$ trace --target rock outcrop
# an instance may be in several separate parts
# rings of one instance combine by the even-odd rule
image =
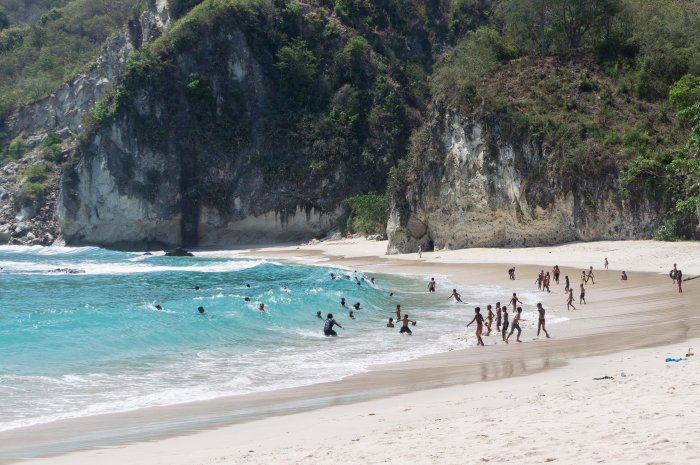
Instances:
[[[101,54],[89,72],[77,76],[71,81],[58,88],[50,95],[34,102],[16,111],[5,120],[3,130],[10,139],[17,137],[21,133],[33,134],[37,132],[56,132],[62,135],[77,133],[81,130],[81,120],[108,91],[112,89],[116,79],[123,71],[129,54],[140,47],[143,43],[159,37],[170,22],[166,0],[156,0],[141,16],[139,21],[131,21],[126,31],[109,41],[103,49]]]
[[[581,240],[649,238],[659,223],[659,206],[643,198],[625,199],[619,194],[614,172],[604,179],[580,179],[568,185],[546,170],[553,157],[534,143],[517,144],[503,139],[497,122],[462,116],[450,110],[436,110],[429,123],[420,154],[409,169],[412,174],[404,179],[393,200],[388,228],[388,253],[413,252],[421,244],[450,249],[473,247],[515,247],[545,245]]]

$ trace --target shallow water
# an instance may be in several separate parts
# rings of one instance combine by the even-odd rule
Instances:
[[[512,290],[489,285],[460,289],[464,300],[474,305],[462,305],[446,300],[451,288],[438,276],[439,290],[434,296],[424,292],[427,278],[377,275],[375,286],[363,274],[337,268],[285,264],[263,260],[210,257],[169,257],[109,251],[97,248],[53,248],[0,246],[0,402],[3,406],[0,431],[64,419],[264,391],[336,380],[367,370],[371,365],[413,359],[422,355],[473,346],[473,338],[465,336],[464,323],[472,317],[476,302],[505,301]],[[413,337],[400,336],[397,330],[384,327],[397,303],[417,321]],[[323,337],[323,321],[315,317],[315,311],[333,312],[341,326],[339,339]],[[342,296],[349,304],[362,303],[353,321],[339,303]],[[257,311],[259,302],[265,304],[265,313]],[[197,312],[198,305],[207,308],[203,316]],[[330,280],[330,272],[345,278]]]

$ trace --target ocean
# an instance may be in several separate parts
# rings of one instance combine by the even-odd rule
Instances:
[[[171,257],[112,251],[96,248],[56,248],[0,246],[0,402],[2,409],[0,432],[62,420],[307,385],[337,380],[366,371],[375,364],[403,361],[434,353],[474,346],[473,331],[464,329],[476,305],[507,301],[511,291],[518,291],[528,302],[536,301],[535,292],[494,286],[475,286],[459,289],[467,306],[446,300],[453,287],[438,275],[438,292],[432,295],[425,292],[429,276],[368,275],[344,268],[226,256],[222,254],[199,254],[195,257]],[[385,327],[397,304],[417,322],[411,337],[398,334],[399,327]],[[341,326],[338,339],[323,336],[323,320],[315,316],[332,312]],[[359,301],[361,308],[352,320],[339,302],[343,297],[349,307]],[[259,303],[265,303],[265,312],[258,311]],[[330,280],[330,272],[340,277]],[[205,307],[204,315],[196,310]]]

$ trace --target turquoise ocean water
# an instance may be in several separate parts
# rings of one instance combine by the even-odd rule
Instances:
[[[223,256],[171,257],[110,251],[97,248],[55,248],[0,246],[0,402],[3,414],[0,420],[0,432],[59,420],[271,390],[337,380],[366,370],[374,364],[407,360],[424,355],[474,345],[463,326],[473,314],[473,306],[506,299],[511,290],[493,286],[460,289],[464,299],[473,305],[460,305],[446,300],[451,290],[438,275],[440,287],[436,296],[424,292],[428,277],[377,275],[373,286],[363,274],[348,270]],[[384,327],[397,303],[418,323],[412,337],[400,336],[397,330]],[[323,321],[315,317],[315,311],[333,312],[344,329],[338,329],[340,338],[323,337]],[[338,303],[343,296],[349,304],[362,303],[354,321]],[[348,279],[330,280],[331,271]],[[265,303],[266,313],[257,311],[260,302]],[[197,306],[205,306],[205,316],[197,313]],[[66,268],[83,271],[75,274],[65,273]]]

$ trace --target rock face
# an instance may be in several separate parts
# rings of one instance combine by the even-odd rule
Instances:
[[[11,139],[23,132],[31,134],[38,132],[56,132],[61,134],[78,133],[81,129],[81,118],[113,87],[116,77],[122,73],[128,56],[145,42],[158,38],[169,22],[167,0],[158,0],[150,4],[149,9],[143,13],[139,21],[131,21],[127,30],[107,43],[92,69],[87,73],[79,75],[59,88],[50,95],[16,111],[5,120],[3,130]]]
[[[58,215],[64,240],[70,245],[93,244],[121,248],[170,248],[176,246],[224,246],[236,244],[303,240],[324,235],[336,225],[342,211],[339,205],[348,194],[336,185],[346,171],[342,165],[329,177],[266,178],[265,163],[274,163],[286,148],[270,141],[270,129],[260,123],[273,111],[268,96],[274,91],[241,30],[228,28],[202,38],[193,50],[181,53],[151,81],[142,83],[119,117],[101,127],[82,145],[79,164],[64,173]],[[193,96],[191,86],[199,86],[202,91]]]
[[[388,228],[388,253],[414,252],[421,243],[449,249],[472,247],[513,247],[547,245],[579,240],[629,239],[651,237],[659,222],[658,206],[643,199],[623,200],[618,193],[613,173],[607,179],[582,179],[569,186],[547,173],[546,167],[553,155],[545,153],[534,144],[517,145],[502,139],[497,124],[464,117],[448,110],[437,110],[432,116],[425,136],[421,154],[409,170],[415,174],[405,180],[393,200]]]

